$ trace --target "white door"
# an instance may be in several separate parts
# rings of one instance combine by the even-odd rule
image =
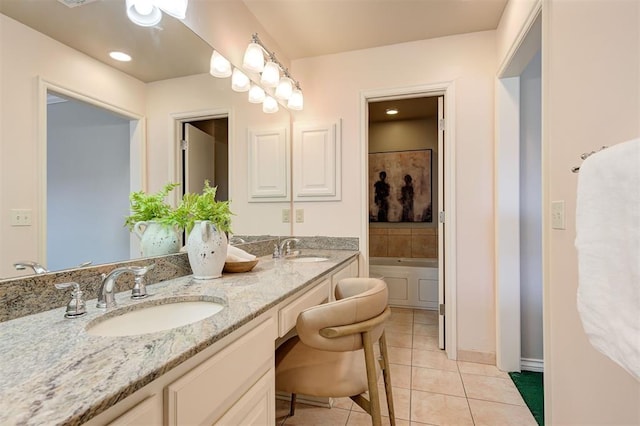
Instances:
[[[445,218],[443,214],[439,214],[438,223],[438,288],[439,310],[438,324],[439,328],[439,349],[445,349],[445,323],[444,316],[445,312],[444,308],[445,300],[445,271],[444,267],[445,263],[444,239]],[[439,95],[438,100],[438,205],[441,212],[444,213],[445,200],[444,185],[444,153],[445,149],[444,142],[444,97]]]
[[[184,150],[185,168],[185,176],[184,180],[185,186],[185,192],[200,193],[204,185],[205,180],[209,180],[211,187],[217,184],[215,180],[215,141],[214,137],[210,135],[190,124],[186,122],[185,127],[185,146]]]

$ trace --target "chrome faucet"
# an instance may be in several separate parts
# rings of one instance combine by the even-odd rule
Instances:
[[[296,238],[287,238],[280,242],[280,246],[276,245],[274,248],[273,258],[281,258],[292,254],[290,244],[292,242],[298,243],[300,240]]]
[[[105,308],[107,309],[116,307],[115,296],[115,283],[118,276],[124,273],[131,273],[135,275],[135,284],[132,293],[132,298],[137,299],[143,298],[147,296],[144,278],[145,274],[155,266],[155,263],[144,267],[136,266],[130,266],[117,268],[106,274],[102,274],[102,283],[100,288],[98,291],[98,301],[96,306],[99,308]]]
[[[40,264],[36,262],[32,261],[19,261],[13,264],[16,270],[24,270],[28,267],[32,269],[35,273],[36,274],[44,274],[50,272],[50,271]]]

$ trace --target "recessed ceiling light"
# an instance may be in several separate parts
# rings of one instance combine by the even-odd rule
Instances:
[[[110,57],[118,61],[127,62],[131,61],[131,56],[123,52],[117,51],[113,51],[109,53]]]
[[[393,115],[398,114],[398,109],[392,108],[388,108],[390,109],[386,109],[386,114],[389,115]]]

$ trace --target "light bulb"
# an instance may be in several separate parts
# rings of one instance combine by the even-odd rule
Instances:
[[[292,110],[302,110],[304,102],[303,101],[303,95],[301,90],[299,89],[294,89],[292,94],[288,101],[287,107]]]
[[[137,25],[148,27],[157,25],[162,20],[162,13],[159,8],[155,6],[151,0],[126,0],[125,4],[126,6],[126,12],[129,19]]]
[[[250,103],[261,103],[265,100],[266,94],[265,96],[265,92],[260,86],[253,84],[252,83],[250,90],[249,89],[248,99]]]
[[[265,65],[263,52],[262,48],[259,44],[255,43],[250,43],[245,52],[243,60],[243,66],[246,70],[254,72],[262,72]]]
[[[144,16],[148,15],[152,13],[154,8],[153,4],[151,0],[136,0],[134,4],[135,11],[139,14]]]
[[[237,68],[234,68],[232,75],[232,90],[239,92],[244,92],[250,90],[250,81],[248,77],[241,71]]]
[[[266,87],[276,87],[280,79],[280,69],[278,65],[272,61],[267,62],[261,75],[261,83]]]
[[[263,112],[266,113],[273,113],[278,112],[279,109],[277,101],[272,97],[271,96],[267,96],[264,101],[263,104]]]
[[[275,96],[280,99],[284,100],[288,100],[291,96],[293,91],[293,83],[291,79],[287,77],[282,77],[276,89]]]
[[[232,72],[232,68],[230,62],[216,51],[214,50],[211,57],[210,64],[210,74],[216,77],[223,78],[231,76]]]

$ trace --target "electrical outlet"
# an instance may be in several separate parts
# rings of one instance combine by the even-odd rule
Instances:
[[[11,209],[11,218],[10,222],[11,226],[32,226],[32,209]]]
[[[551,221],[552,229],[558,229],[562,230],[566,229],[565,222],[565,204],[564,200],[560,201],[552,201],[551,206]]]
[[[285,223],[290,223],[291,221],[291,216],[290,218],[291,210],[289,209],[283,209],[282,212],[282,222]]]
[[[304,221],[304,209],[296,209],[296,223],[303,223]]]

